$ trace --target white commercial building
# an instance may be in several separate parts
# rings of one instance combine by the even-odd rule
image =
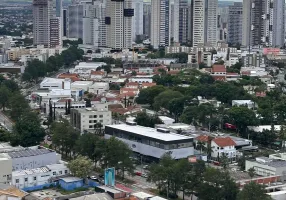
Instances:
[[[105,20],[107,35],[107,47],[115,49],[119,49],[130,48],[132,47],[132,19],[134,16],[134,10],[132,7],[132,0],[118,1],[111,0],[107,0],[106,7],[106,15]]]
[[[157,159],[161,158],[164,154],[168,152],[172,152],[172,158],[179,159],[186,158],[194,154],[193,142],[193,138],[181,135],[175,133],[171,133],[168,129],[159,128],[157,129],[146,127],[141,126],[137,126],[135,122],[127,122],[128,124],[109,125],[105,126],[105,138],[107,139],[113,136],[127,144],[131,149],[133,151],[141,155]]]
[[[196,47],[200,44],[204,45],[205,41],[205,19],[205,0],[194,0],[193,3],[193,46]]]
[[[250,168],[254,168],[256,174],[262,176],[264,176],[285,175],[286,171],[286,161],[272,159],[265,157],[258,157],[254,160],[246,160],[245,165],[245,169],[247,172]]]
[[[153,81],[153,75],[138,75],[134,77],[132,77],[130,78],[130,82],[143,83],[152,83]]]
[[[93,81],[76,81],[71,84],[71,89],[74,90],[78,90],[89,91],[89,87],[93,85]]]
[[[69,170],[65,164],[51,164],[53,165],[49,165],[42,167],[38,168],[15,171],[12,172],[12,185],[20,189],[27,188],[32,188],[36,186],[48,184],[52,183],[51,182],[51,178],[55,177],[69,174]]]
[[[89,86],[89,90],[88,91],[97,95],[101,94],[109,90],[109,83],[103,82],[95,82],[93,85]]]
[[[55,89],[70,89],[71,81],[70,79],[62,79],[52,78],[46,77],[40,84],[40,88],[44,89],[47,88],[50,90]]]
[[[93,104],[93,108],[75,109],[71,109],[71,114],[70,121],[72,125],[73,126],[82,132],[86,130],[92,130],[91,131],[95,129],[98,123],[100,123],[103,127],[106,125],[112,124],[112,116],[111,111],[108,110],[108,104],[104,104],[101,103],[97,104]]]
[[[151,5],[151,44],[155,49],[159,48],[159,46],[168,46],[169,44],[169,0],[152,0]]]

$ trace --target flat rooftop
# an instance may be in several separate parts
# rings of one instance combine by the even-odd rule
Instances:
[[[158,132],[157,129],[153,128],[145,127],[136,125],[136,126],[129,125],[125,124],[118,124],[114,125],[106,125],[106,127],[109,127],[133,133],[139,135],[164,141],[174,141],[179,140],[192,139],[192,137],[181,135],[174,133],[166,133]]]
[[[13,178],[15,176],[22,176],[36,174],[42,173],[46,173],[50,171],[47,167],[42,167],[40,168],[31,169],[27,170],[13,171],[12,170],[12,174]]]
[[[10,158],[14,158],[27,157],[41,155],[50,153],[54,152],[54,151],[47,149],[35,149],[37,150],[29,149],[25,149],[25,150],[14,152],[10,152],[6,153],[8,154]]]

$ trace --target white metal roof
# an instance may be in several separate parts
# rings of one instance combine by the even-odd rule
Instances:
[[[157,139],[165,141],[174,141],[179,140],[190,139],[193,137],[190,137],[173,133],[166,133],[158,132],[156,129],[147,127],[139,126],[135,126],[124,124],[118,124],[114,125],[106,125],[106,127],[109,127],[125,131],[144,136],[151,138]]]

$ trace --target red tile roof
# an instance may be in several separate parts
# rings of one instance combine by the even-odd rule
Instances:
[[[244,75],[250,75],[251,72],[249,71],[242,71],[241,74]]]
[[[177,70],[174,70],[166,72],[171,75],[175,75],[179,73],[181,71]]]
[[[228,75],[238,76],[240,74],[237,73],[233,73],[229,72],[225,75],[229,76]]]
[[[223,65],[213,65],[212,68],[212,72],[226,72],[226,67]]]
[[[104,75],[106,73],[103,71],[91,71],[91,75]]]
[[[156,86],[156,83],[142,83],[142,87],[151,87]]]
[[[72,78],[78,78],[78,74],[68,73],[64,73],[59,75],[58,76],[59,79]]]
[[[236,144],[230,137],[227,137],[223,138],[216,138],[212,141],[215,142],[218,146],[222,147],[231,146],[235,146]]]
[[[197,137],[196,138],[197,141],[205,142],[209,142],[211,139],[211,137],[207,135],[201,135]]]
[[[266,96],[266,92],[256,92],[255,96],[256,94],[256,97],[265,97]]]

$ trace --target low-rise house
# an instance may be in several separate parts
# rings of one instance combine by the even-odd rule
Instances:
[[[212,150],[211,157],[214,159],[220,160],[219,159],[223,154],[226,156],[232,161],[236,159],[236,151],[235,147],[236,143],[229,137],[223,137],[219,138],[216,138],[211,141],[211,146]]]
[[[156,83],[142,83],[141,86],[142,89],[147,89],[145,88],[156,86]]]
[[[104,71],[94,71],[92,70],[90,74],[90,79],[95,80],[100,80],[104,77],[106,76],[106,72]]]
[[[226,67],[223,65],[218,65],[216,64],[212,66],[211,75],[214,79],[214,80],[225,81],[226,79]]]

